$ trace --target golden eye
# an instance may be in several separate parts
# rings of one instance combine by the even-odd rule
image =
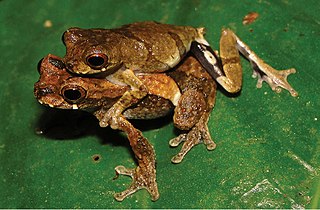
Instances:
[[[95,53],[97,54],[92,54],[87,57],[86,60],[87,63],[91,68],[96,69],[101,69],[106,66],[108,59],[106,55],[101,53]]]
[[[71,85],[73,86],[66,86],[62,88],[61,92],[63,97],[68,103],[73,104],[79,104],[84,98],[85,100],[86,94],[86,90],[83,88],[79,86],[75,86]]]

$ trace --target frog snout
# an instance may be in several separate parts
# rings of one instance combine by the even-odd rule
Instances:
[[[35,93],[36,97],[39,98],[46,96],[47,94],[51,94],[55,92],[49,87],[43,87],[41,88],[36,88]]]

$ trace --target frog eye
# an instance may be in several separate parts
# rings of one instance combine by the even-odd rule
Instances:
[[[71,86],[66,86],[62,88],[61,93],[63,97],[68,103],[72,104],[76,104],[80,103],[84,98],[85,100],[86,94],[86,90],[83,88],[79,86],[74,86],[75,85]]]
[[[86,59],[87,64],[92,68],[95,69],[100,69],[104,67],[107,63],[108,59],[106,55],[101,53],[97,53],[89,55]]]

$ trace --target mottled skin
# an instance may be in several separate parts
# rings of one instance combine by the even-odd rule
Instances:
[[[68,69],[73,72],[80,74],[91,74],[100,73],[106,71],[111,71],[116,68],[130,69],[136,72],[152,73],[157,72],[163,72],[170,69],[178,63],[190,49],[191,42],[196,39],[202,39],[204,32],[202,28],[197,29],[189,26],[176,26],[151,22],[139,22],[120,27],[115,29],[89,29],[71,28],[66,31],[63,36],[67,51],[63,59]],[[88,59],[92,55],[99,55],[102,54],[106,56],[106,62],[99,66],[91,65]]]
[[[209,151],[216,147],[208,131],[207,124],[210,112],[214,106],[216,86],[215,80],[228,92],[235,93],[241,90],[242,82],[242,71],[239,52],[251,62],[253,70],[253,76],[258,78],[257,88],[261,87],[263,81],[267,82],[274,91],[280,92],[282,87],[287,90],[294,96],[299,95],[287,81],[287,76],[295,72],[295,68],[279,71],[272,68],[259,57],[229,29],[222,29],[220,41],[220,55],[214,52],[204,38],[204,28],[195,28],[188,26],[178,26],[149,22],[143,22],[126,25],[115,29],[86,29],[72,28],[65,32],[63,39],[67,49],[66,56],[62,59],[50,55],[41,63],[40,74],[40,80],[35,86],[35,95],[41,103],[58,108],[91,110],[98,119],[101,127],[105,127],[109,125],[114,129],[119,129],[127,133],[130,144],[138,161],[138,167],[134,169],[127,169],[122,166],[116,168],[117,173],[131,176],[133,181],[130,187],[121,193],[114,195],[119,202],[129,195],[142,188],[147,189],[155,201],[159,196],[156,182],[155,159],[153,148],[137,129],[135,129],[126,119],[147,119],[159,117],[166,114],[175,106],[173,119],[175,126],[186,132],[169,141],[171,146],[176,146],[183,142],[182,150],[172,158],[172,162],[179,163],[191,148],[200,143],[204,143]],[[185,57],[190,50],[193,56],[189,55]],[[75,74],[68,73],[65,68],[70,72]]]
[[[208,150],[212,150],[217,146],[212,140],[207,125],[210,113],[213,108],[215,103],[216,87],[216,83],[198,61],[194,57],[190,56],[183,60],[181,64],[176,67],[173,71],[166,73],[174,79],[181,90],[182,94],[174,111],[174,125],[181,130],[185,130],[188,131],[169,141],[170,146],[178,146],[182,141],[184,143],[180,152],[172,158],[172,162],[176,163],[180,163],[189,150],[194,146],[200,143],[204,143]]]
[[[131,146],[138,161],[138,167],[134,169],[128,169],[123,166],[117,166],[115,169],[117,173],[130,176],[134,179],[131,185],[127,190],[120,193],[115,194],[115,198],[120,201],[129,195],[142,188],[146,189],[151,194],[152,200],[157,200],[159,196],[156,180],[155,159],[155,154],[152,145],[145,139],[140,131],[133,127],[126,119],[151,119],[161,117],[168,114],[175,106],[173,119],[176,127],[186,131],[186,132],[171,140],[170,145],[175,146],[184,141],[182,149],[176,156],[172,158],[172,162],[177,163],[181,162],[186,153],[194,146],[202,142],[211,150],[215,148],[215,144],[211,139],[207,124],[209,118],[209,114],[214,105],[215,97],[216,84],[195,58],[191,57],[187,57],[183,62],[174,69],[165,74],[143,75],[139,76],[149,90],[148,95],[131,107],[125,110],[117,119],[119,123],[117,129],[124,131],[127,135]],[[40,103],[54,108],[71,109],[82,109],[92,112],[100,121],[105,112],[128,90],[129,86],[124,86],[116,85],[103,78],[97,78],[81,77],[73,75],[66,70],[64,64],[60,58],[52,55],[49,55],[42,60],[39,71],[40,75],[39,81],[35,84],[34,91],[36,98]]]
[[[204,32],[203,28],[195,28],[188,26],[176,26],[151,22],[140,22],[127,25],[114,29],[86,29],[72,28],[66,31],[63,37],[67,51],[63,60],[69,71],[79,74],[93,74],[102,73],[110,81],[116,84],[127,84],[131,87],[114,106],[110,108],[100,122],[100,126],[105,127],[110,124],[113,128],[117,128],[117,116],[137,101],[141,99],[147,94],[148,90],[141,80],[137,77],[137,73],[157,73],[167,71],[179,63],[190,49],[191,42],[195,40],[205,41],[203,38]]]
[[[87,74],[93,74],[98,77],[106,77],[106,79],[116,84],[125,84],[131,87],[105,114],[100,121],[100,126],[105,127],[109,125],[116,129],[118,116],[127,108],[143,98],[147,95],[148,91],[145,85],[137,76],[142,73],[146,74],[163,72],[167,71],[175,66],[183,59],[187,52],[191,51],[194,55],[213,78],[225,89],[230,93],[234,93],[240,91],[242,84],[242,69],[240,64],[239,51],[251,62],[254,71],[253,76],[258,78],[257,87],[261,87],[262,82],[266,81],[274,91],[280,92],[282,88],[289,90],[292,96],[298,96],[297,92],[290,86],[286,79],[289,74],[295,73],[295,69],[290,69],[282,71],[277,71],[267,64],[261,59],[229,29],[222,30],[220,42],[220,57],[211,49],[208,43],[204,38],[205,28],[196,28],[189,26],[179,26],[164,24],[153,22],[137,22],[113,29],[89,29],[71,28],[65,32],[63,37],[66,48],[66,54],[63,59],[69,71],[82,75]]]
[[[40,103],[52,107],[64,109],[82,109],[84,110],[102,107],[109,108],[130,88],[127,86],[118,86],[108,81],[94,78],[87,78],[75,77],[66,71],[65,67],[60,58],[52,55],[47,55],[41,62],[39,70],[40,76],[39,81],[35,85],[34,93]],[[79,94],[79,97],[71,98],[65,97],[65,92],[71,96]]]

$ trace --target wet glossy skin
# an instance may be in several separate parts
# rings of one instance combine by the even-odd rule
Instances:
[[[115,167],[118,174],[128,175],[132,177],[133,181],[130,187],[121,193],[115,194],[115,198],[120,201],[129,195],[142,188],[147,189],[151,195],[153,200],[158,199],[159,195],[156,181],[155,156],[153,149],[149,142],[143,137],[141,132],[133,127],[126,119],[149,119],[161,117],[169,113],[175,107],[173,120],[176,128],[188,131],[169,141],[171,146],[177,146],[183,141],[182,149],[176,156],[172,158],[172,162],[177,163],[181,162],[189,150],[196,145],[200,143],[206,144],[209,150],[215,149],[215,144],[211,139],[207,126],[210,112],[214,106],[215,96],[216,84],[195,58],[189,56],[181,65],[167,74],[141,75],[139,77],[149,89],[148,95],[134,106],[127,109],[118,117],[119,125],[117,128],[127,133],[128,138],[139,164],[136,169],[128,169],[123,166]],[[52,55],[49,55],[42,60],[39,71],[40,75],[39,81],[35,84],[35,88],[34,92],[37,99],[40,103],[54,108],[71,109],[83,109],[92,112],[100,121],[108,109],[125,93],[130,86],[121,86],[113,84],[104,79],[80,77],[69,73],[65,68],[64,64],[60,58]]]

